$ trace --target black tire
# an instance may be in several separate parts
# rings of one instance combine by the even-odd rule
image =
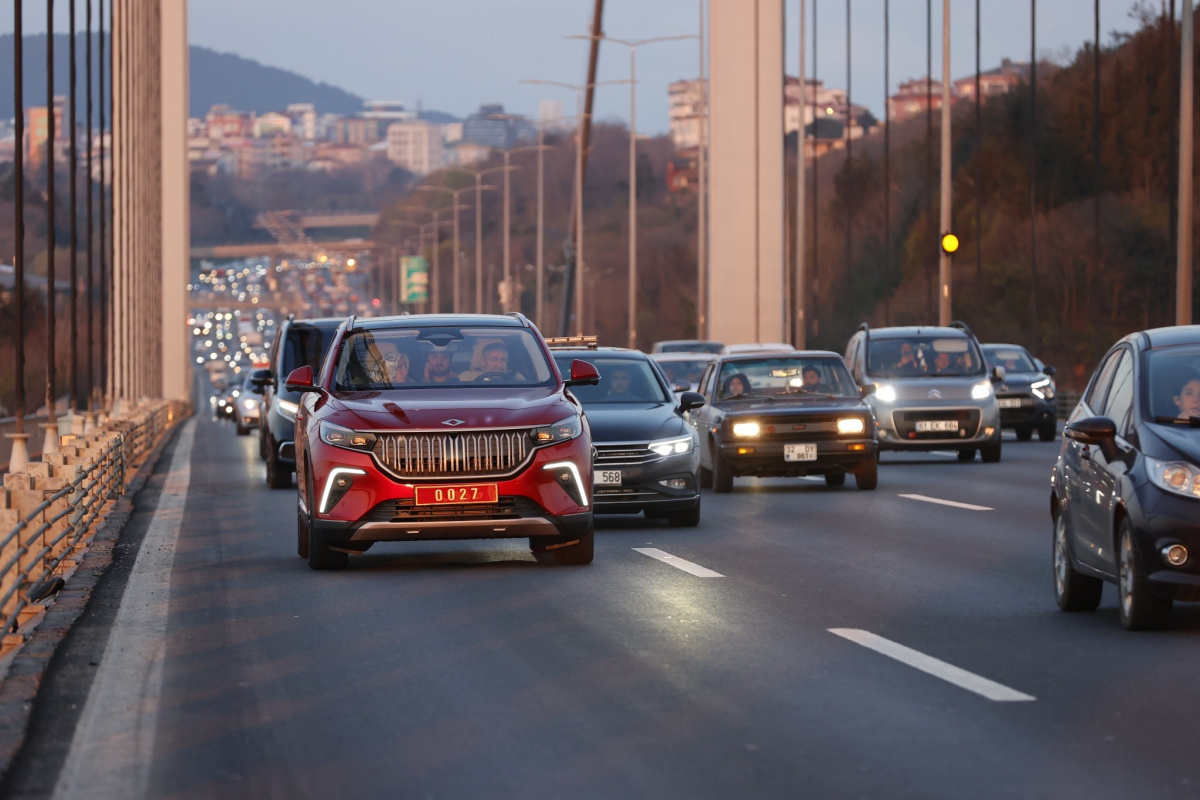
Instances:
[[[961,462],[968,462],[974,460],[976,451],[973,449],[959,449],[957,456],[957,460]]]
[[[328,570],[341,570],[347,568],[349,558],[346,553],[331,550],[325,542],[317,538],[315,528],[312,524],[312,512],[311,507],[314,496],[313,486],[310,477],[307,484],[308,489],[307,493],[309,510],[306,520],[306,525],[308,537],[307,556],[310,569],[321,571]]]
[[[981,460],[985,463],[996,463],[1001,461],[1002,453],[1002,439],[998,434],[993,441],[986,444],[980,448]]]
[[[262,433],[260,428],[259,441],[259,456],[261,460],[265,461],[267,457],[267,447],[265,434]]]
[[[698,476],[698,484],[701,489],[712,489],[713,485],[713,471],[700,465]]]
[[[1118,542],[1118,607],[1120,622],[1126,630],[1158,630],[1168,627],[1173,601],[1154,596],[1149,586],[1141,556],[1135,545],[1132,527],[1128,519],[1123,519],[1119,529]]]
[[[268,448],[268,452],[266,460],[266,481],[269,488],[274,489],[285,489],[292,488],[291,471],[279,463],[277,453]]]
[[[875,459],[871,459],[862,463],[855,475],[856,485],[859,490],[873,490],[877,488],[878,482],[878,464]]]
[[[1057,434],[1057,430],[1056,423],[1053,422],[1039,427],[1038,432],[1039,440],[1043,442],[1050,442],[1055,441]]]
[[[844,485],[846,481],[846,473],[842,472],[833,472],[824,474],[825,483],[831,487],[840,487]]]
[[[560,565],[585,565],[593,563],[594,553],[594,527],[589,527],[586,533],[582,535],[578,541],[565,545],[551,544],[547,546],[533,539],[530,540],[530,548],[539,562]]]
[[[236,432],[238,436],[248,436],[250,432],[250,428],[244,427],[238,422],[236,425]]]
[[[1015,429],[1017,440],[1023,442],[1030,441],[1033,434],[1032,428],[1025,426],[1020,426]]]
[[[1057,606],[1064,611],[1095,611],[1101,600],[1103,583],[1100,579],[1081,574],[1074,568],[1065,515],[1060,512],[1055,518],[1053,550],[1054,590]]]
[[[307,520],[304,514],[300,509],[298,504],[297,511],[297,554],[300,558],[307,559],[309,550],[309,533]]]
[[[695,527],[699,525],[701,516],[701,507],[699,502],[697,502],[696,508],[684,511],[672,512],[667,516],[669,527]]]
[[[733,486],[733,473],[732,466],[714,449],[712,457],[713,457],[712,482],[714,492],[719,494],[726,493],[731,493]]]

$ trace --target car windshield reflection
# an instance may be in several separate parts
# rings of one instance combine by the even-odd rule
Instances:
[[[834,357],[785,356],[752,360],[739,360],[727,362],[723,365],[718,380],[717,400],[724,401],[810,397],[859,397],[859,391],[841,359]]]

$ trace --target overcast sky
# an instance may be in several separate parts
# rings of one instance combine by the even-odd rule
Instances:
[[[585,79],[587,42],[566,40],[565,35],[586,33],[593,4],[590,0],[190,0],[190,40],[195,44],[230,52],[342,87],[369,99],[390,99],[465,116],[483,103],[500,102],[511,112],[537,115],[539,99],[560,99],[569,115],[574,108],[574,92],[520,84],[522,79],[546,79],[581,85]],[[638,51],[638,130],[656,134],[667,130],[667,83],[698,74],[698,52],[694,40],[648,45]],[[627,40],[697,33],[699,0],[606,0],[604,27],[607,34]],[[852,98],[883,116],[883,0],[852,0]],[[1005,57],[1027,61],[1031,50],[1029,0],[982,0],[982,64],[986,70]],[[1093,36],[1093,0],[1042,0],[1038,9],[1038,56],[1059,59],[1072,53]],[[926,3],[919,0],[891,0],[891,86],[926,73]],[[808,0],[810,49],[814,2],[819,10],[818,74],[831,86],[846,86],[846,6],[844,0]],[[974,73],[975,0],[951,0],[952,70],[955,78]],[[1129,14],[1134,0],[1101,0],[1101,31],[1105,42],[1113,30],[1130,31],[1134,26]],[[601,118],[628,120],[629,97],[626,85],[598,88],[597,111]],[[605,44],[601,52],[601,81],[628,78],[629,61],[626,48]],[[785,0],[789,74],[796,72],[799,0]],[[45,32],[44,2],[24,0],[27,33]],[[934,75],[941,73],[941,0],[934,1]],[[56,30],[65,30],[67,0],[57,0]],[[0,21],[1,32],[12,32],[12,18],[6,13]],[[751,0],[722,0],[749,5]]]

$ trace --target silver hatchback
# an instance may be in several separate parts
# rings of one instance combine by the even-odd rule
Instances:
[[[1001,426],[994,385],[1005,378],[1002,366],[989,371],[977,339],[964,323],[953,323],[948,327],[892,327],[872,330],[864,323],[848,343],[845,359],[875,415],[878,427],[879,450],[956,450],[961,461],[972,460],[978,449],[984,462],[998,462],[1001,458]]]

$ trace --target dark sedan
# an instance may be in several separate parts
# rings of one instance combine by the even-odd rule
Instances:
[[[594,509],[595,513],[632,514],[643,512],[647,518],[665,518],[672,527],[694,527],[700,521],[699,467],[696,430],[683,418],[685,413],[704,404],[702,396],[693,392],[682,392],[677,398],[661,373],[643,352],[616,348],[566,349],[554,347],[553,354],[561,372],[577,359],[595,364],[602,377],[598,385],[573,387],[571,391],[583,405],[591,430],[594,447]]]
[[[1173,601],[1200,601],[1200,325],[1158,329],[1132,334],[1119,341],[1101,361],[1064,431],[1064,441],[1052,475],[1051,512],[1054,525],[1054,589],[1058,606],[1066,611],[1094,610],[1100,602],[1103,581],[1117,583],[1120,621],[1127,630],[1161,628],[1168,624]]]
[[[822,475],[829,486],[843,486],[847,473],[854,473],[858,489],[876,489],[878,444],[875,419],[840,356],[823,350],[785,353],[724,356],[710,364],[700,382],[701,392],[709,404],[691,415],[700,435],[701,481],[719,493],[730,492],[735,476],[786,477]]]
[[[982,350],[990,368],[1004,367],[1004,379],[994,387],[1002,427],[1015,430],[1018,441],[1029,441],[1036,430],[1041,441],[1047,442],[1055,440],[1057,416],[1055,403],[1056,387],[1053,377],[1056,373],[1055,367],[1042,367],[1022,346],[1003,344],[984,344]]]

